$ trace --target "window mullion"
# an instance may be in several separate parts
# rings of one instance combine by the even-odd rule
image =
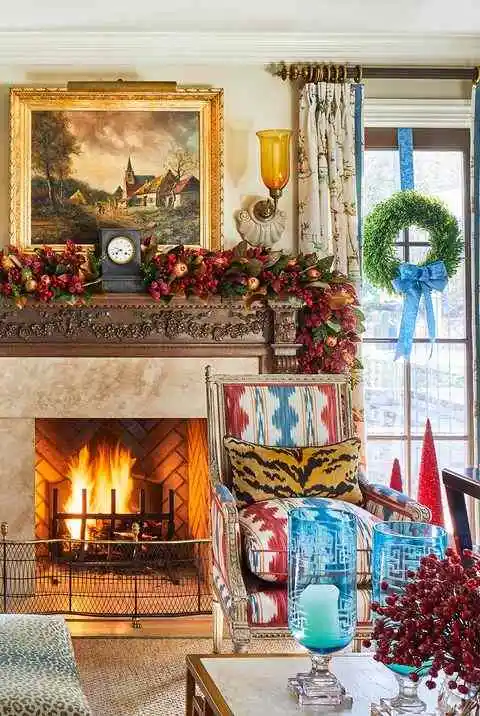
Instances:
[[[408,494],[411,494],[412,478],[412,467],[411,448],[412,444],[411,437],[411,412],[412,408],[411,391],[411,372],[410,361],[404,360],[404,431],[406,438],[404,445],[405,456],[406,488]],[[407,263],[410,259],[410,233],[407,227],[403,232],[403,237],[404,241],[403,248],[403,260]]]

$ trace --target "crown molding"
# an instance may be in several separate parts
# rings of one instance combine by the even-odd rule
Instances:
[[[471,101],[462,99],[447,99],[443,100],[433,99],[418,100],[412,99],[406,100],[366,98],[364,106],[364,119],[366,127],[390,127],[407,126],[412,128],[469,127],[471,120]]]
[[[67,31],[0,31],[0,65],[45,66],[69,65],[139,67],[155,63],[172,64],[209,64],[213,63],[250,64],[286,61],[322,61],[383,64],[474,65],[480,63],[480,34],[349,34],[240,32],[224,33],[109,31]]]

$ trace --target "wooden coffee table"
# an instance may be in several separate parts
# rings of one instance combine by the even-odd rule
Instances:
[[[235,655],[190,655],[186,657],[187,674],[186,691],[186,716],[298,716],[303,712],[298,708],[295,698],[287,691],[287,678],[310,668],[310,659],[298,654],[286,655],[279,654],[261,655],[255,654]],[[332,668],[354,699],[353,710],[336,712],[337,716],[369,716],[371,702],[394,695],[397,691],[395,678],[386,667],[374,661],[369,655],[349,654],[336,657],[332,660]],[[432,710],[436,704],[436,691],[431,692],[421,686],[420,695]]]

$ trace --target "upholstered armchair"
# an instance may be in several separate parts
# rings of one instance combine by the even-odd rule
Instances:
[[[350,390],[347,377],[339,375],[258,375],[250,376],[212,375],[207,368],[207,406],[211,487],[214,611],[214,650],[220,651],[223,634],[223,620],[227,619],[235,651],[246,651],[252,635],[276,636],[287,633],[286,542],[287,513],[290,506],[301,503],[302,498],[272,499],[245,507],[238,505],[232,489],[232,473],[224,443],[225,436],[266,446],[297,447],[331,445],[352,437],[353,431]],[[429,510],[408,497],[385,486],[370,484],[364,477],[358,476],[362,504],[355,505],[344,502],[344,506],[356,513],[358,526],[357,597],[357,626],[356,645],[370,630],[370,556],[372,525],[377,520],[400,520],[429,521]]]

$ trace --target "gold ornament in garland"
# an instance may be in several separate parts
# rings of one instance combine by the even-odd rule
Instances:
[[[447,284],[447,280],[455,274],[462,258],[463,242],[457,220],[441,200],[408,190],[396,193],[391,198],[378,204],[367,217],[365,221],[363,255],[365,275],[372,285],[391,292],[395,291],[404,295],[404,308],[397,347],[396,356],[410,357],[420,300],[423,295],[425,302],[428,332],[431,341],[435,341],[435,322],[431,294],[432,290],[443,291]],[[430,248],[421,264],[401,263],[396,254],[396,241],[400,232],[413,226],[426,230],[430,238]]]

